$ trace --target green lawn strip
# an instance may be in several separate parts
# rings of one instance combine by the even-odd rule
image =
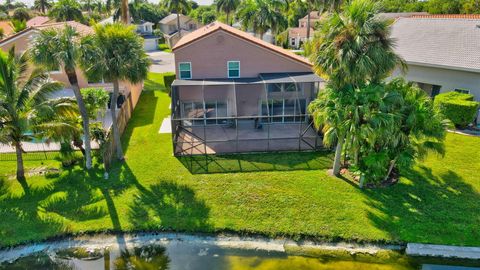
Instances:
[[[4,180],[0,188],[0,215],[7,218],[0,219],[0,245],[10,245],[62,234],[111,230],[117,231],[164,230],[195,232],[229,231],[255,233],[271,236],[303,237],[320,239],[392,242],[422,242],[439,244],[480,245],[480,181],[476,174],[480,169],[480,138],[449,134],[447,138],[447,153],[444,158],[431,156],[411,171],[404,172],[400,183],[390,188],[371,190],[361,190],[345,181],[327,176],[326,170],[331,164],[331,154],[325,152],[311,153],[276,153],[184,158],[177,158],[172,155],[171,135],[158,133],[161,123],[169,114],[169,98],[163,86],[162,75],[152,73],[143,94],[123,137],[123,142],[126,152],[126,163],[114,165],[108,180],[103,179],[103,171],[97,167],[87,173],[79,167],[63,171],[59,177],[49,179],[42,176],[29,177],[30,189],[26,194],[15,180]]]
[[[172,51],[168,44],[166,44],[162,43],[164,44],[159,44],[159,50],[166,52],[172,53]]]

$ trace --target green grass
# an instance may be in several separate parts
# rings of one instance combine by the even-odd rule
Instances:
[[[126,163],[114,165],[108,180],[103,179],[103,171],[98,167],[86,172],[80,167],[62,171],[61,176],[34,176],[28,178],[29,188],[23,188],[16,180],[3,180],[0,184],[0,242],[3,246],[65,234],[98,231],[168,230],[194,232],[210,232],[229,231],[298,238],[391,242],[421,242],[441,244],[480,245],[480,151],[480,138],[449,134],[447,138],[447,155],[443,158],[432,156],[410,171],[405,172],[399,184],[386,189],[362,190],[346,181],[327,176],[326,169],[331,165],[331,155],[327,153],[296,153],[222,156],[208,158],[175,158],[172,154],[171,135],[158,133],[162,120],[169,115],[169,99],[163,87],[161,75],[152,74],[146,86],[150,91],[144,92],[123,137],[126,154]],[[2,169],[5,163],[0,162]]]

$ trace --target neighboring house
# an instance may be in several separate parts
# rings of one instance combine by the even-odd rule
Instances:
[[[0,41],[0,49],[4,51],[8,51],[13,47],[15,47],[15,52],[20,53],[28,49],[32,41],[39,32],[46,29],[61,29],[68,25],[74,27],[80,35],[85,35],[95,33],[91,27],[72,21],[68,22],[48,23],[28,28],[5,39]],[[106,83],[102,81],[98,82],[93,82],[89,81],[80,69],[77,69],[79,88],[94,87],[101,87],[111,92],[114,86],[110,83]],[[132,94],[132,98],[134,105],[136,104],[143,88],[143,83],[132,85],[127,82],[121,82],[121,91],[123,95]],[[66,73],[61,69],[58,70],[50,71],[50,75],[52,79],[61,82],[65,87],[62,93],[69,93],[73,95]]]
[[[271,30],[270,29],[265,33],[263,34],[263,38],[261,38],[261,35],[257,33],[256,33],[250,29],[246,30],[245,31],[245,32],[251,35],[269,43],[274,44],[275,40],[275,38]],[[242,30],[242,27],[241,22],[236,21],[232,26],[237,29]]]
[[[315,150],[321,146],[321,140],[313,126],[307,111],[308,104],[316,97],[323,80],[312,72],[312,65],[308,60],[291,52],[254,37],[247,33],[219,22],[214,22],[183,37],[173,48],[177,78],[172,85],[172,113],[171,118],[174,155],[218,154],[222,153]]]
[[[308,16],[299,19],[298,27],[294,28],[289,28],[288,33],[288,42],[290,48],[299,49],[303,43],[307,40],[307,34]],[[314,33],[314,27],[316,23],[322,20],[322,15],[317,11],[311,11],[310,14],[310,38],[312,38]]]
[[[27,28],[29,27],[33,27],[42,25],[47,23],[51,23],[53,20],[48,17],[44,16],[36,16],[27,21],[26,24]]]
[[[407,62],[408,70],[404,75],[407,80],[415,82],[432,97],[442,92],[453,91],[472,94],[476,100],[480,102],[480,15],[423,15],[397,19],[392,28],[392,37],[395,41],[395,51]],[[392,76],[398,76],[402,75],[398,69]]]
[[[159,28],[164,35],[165,40],[167,44],[171,47],[175,46],[178,41],[180,37],[178,33],[177,18],[177,13],[173,13],[163,18],[159,23]],[[183,36],[201,27],[202,25],[186,15],[180,14],[180,27],[182,35]]]
[[[154,23],[149,22],[145,21],[141,21],[140,23],[136,24],[137,32],[139,35],[143,37],[144,41],[144,49],[147,51],[151,51],[158,50],[158,45],[159,45],[158,41],[161,37],[154,35],[153,30]]]
[[[148,22],[146,21],[142,21],[138,23],[135,23],[131,17],[131,25],[132,25],[136,27],[136,31],[144,40],[144,47],[145,51],[151,51],[158,50],[158,41],[161,37],[153,35],[153,29],[154,23]],[[100,25],[111,24],[115,22],[113,16],[111,16],[99,22]]]
[[[4,37],[5,38],[15,33],[15,32],[12,25],[10,21],[0,21],[0,28],[3,29],[3,33]],[[1,36],[0,39],[2,39]]]

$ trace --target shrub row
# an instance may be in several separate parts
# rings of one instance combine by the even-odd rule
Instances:
[[[480,103],[472,100],[474,99],[473,95],[455,92],[453,91],[451,92],[443,93],[436,96],[434,103],[435,108],[441,112],[444,116],[453,122],[457,127],[462,128],[467,126],[474,121],[479,109]]]

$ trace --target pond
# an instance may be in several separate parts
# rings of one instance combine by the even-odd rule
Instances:
[[[52,246],[41,246],[43,250],[0,264],[0,269],[113,269],[170,269],[203,270],[218,269],[247,270],[251,269],[270,270],[310,269],[323,270],[401,270],[419,269],[426,270],[455,270],[480,269],[480,261],[468,261],[419,258],[410,258],[396,251],[386,251],[371,253],[348,253],[338,250],[323,251],[318,249],[312,250],[301,249],[283,250],[260,245],[254,246],[240,242],[233,245],[211,241],[198,240],[190,241],[158,238],[133,242],[128,242],[123,239],[112,245],[105,241],[105,245],[81,243],[77,245],[71,243]],[[2,259],[2,252],[0,252],[0,259]]]

